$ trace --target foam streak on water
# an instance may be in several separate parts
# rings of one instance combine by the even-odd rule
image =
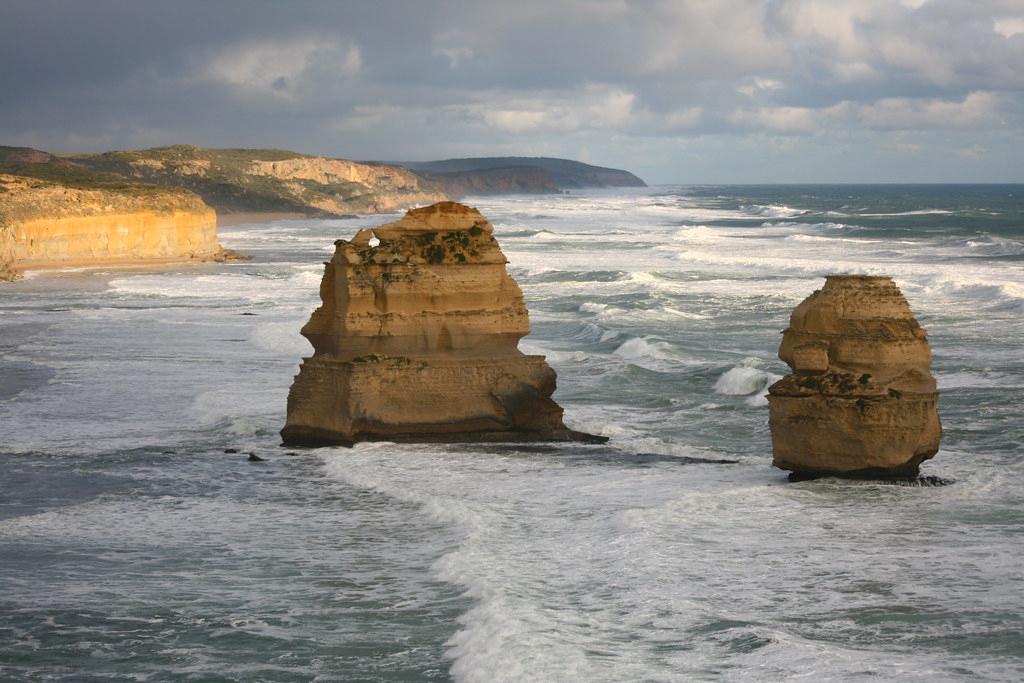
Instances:
[[[276,445],[289,383],[308,345],[296,332],[317,302],[317,284],[332,242],[380,219],[286,221],[230,228],[221,235],[226,246],[255,255],[254,261],[129,272],[70,271],[38,275],[0,290],[0,678],[76,680],[619,681],[738,680],[1019,680],[1024,674],[1024,581],[1021,576],[1023,431],[1018,413],[1024,379],[1024,189],[1018,186],[844,187],[675,187],[470,200],[490,218],[530,306],[533,331],[522,350],[546,355],[559,374],[558,396],[571,426],[612,436],[608,446],[516,447],[370,444],[289,455]],[[956,483],[926,488],[824,480],[790,485],[770,464],[765,388],[787,370],[774,355],[790,310],[834,271],[894,275],[931,337],[946,432],[943,451],[924,471]],[[246,463],[249,450],[268,460]]]

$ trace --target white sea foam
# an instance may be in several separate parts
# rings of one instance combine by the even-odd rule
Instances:
[[[116,293],[124,295],[192,299],[214,299],[260,301],[273,300],[275,292],[269,287],[261,287],[259,281],[249,276],[241,274],[202,275],[191,279],[185,279],[176,275],[141,275],[111,280],[109,285]]]
[[[784,239],[792,241],[815,242],[827,244],[841,242],[856,244],[911,244],[913,242],[893,240],[882,240],[859,238],[847,238],[805,234],[798,233],[789,235]]]
[[[267,277],[257,273],[225,273],[195,276],[188,278],[175,274],[146,274],[112,279],[108,284],[117,295],[132,297],[139,296],[184,299],[260,302],[307,301],[314,300],[316,290],[322,276],[322,265],[309,265],[296,267],[292,273],[284,277]]]
[[[682,318],[699,320],[700,319],[706,319],[711,316],[701,313],[697,313],[684,311],[671,307],[667,306],[662,309],[674,316]]]
[[[795,208],[784,205],[776,205],[771,204],[767,205],[753,205],[749,207],[741,207],[751,211],[760,216],[775,218],[791,218],[811,213],[810,211],[803,209]]]
[[[867,217],[894,217],[905,216],[928,215],[950,215],[954,213],[953,211],[941,209],[923,209],[919,210],[913,210],[900,212],[880,213],[860,213],[855,215]]]
[[[549,364],[556,366],[556,369],[564,364],[578,364],[589,360],[590,355],[583,351],[579,350],[561,350],[542,345],[526,340],[522,340],[519,344],[519,350],[526,355],[535,355],[544,356]]]
[[[825,212],[825,215],[837,217],[892,217],[909,216],[932,215],[950,215],[955,213],[955,211],[933,208],[927,209],[911,210],[899,212],[871,212],[855,211],[849,212],[830,210]]]
[[[238,387],[226,386],[222,388],[203,392],[196,397],[190,408],[191,415],[199,424],[209,426],[226,423],[229,431],[236,434],[247,433],[255,429],[256,421],[249,416],[277,408],[274,403],[280,399],[279,393],[273,390],[254,391],[248,385],[244,385],[244,395],[238,391]]]
[[[726,237],[721,229],[717,229],[702,225],[684,227],[675,233],[674,239],[692,243],[706,243],[719,241]]]
[[[1024,254],[1024,242],[992,235],[984,235],[977,238],[966,240],[963,244],[974,252],[992,256],[1003,256],[1020,255]]]
[[[770,385],[783,378],[780,375],[763,370],[759,367],[762,363],[761,359],[753,358],[747,358],[741,365],[731,368],[720,376],[713,388],[715,392],[723,395],[742,396],[750,396],[746,403],[753,406],[767,405],[767,390]]]
[[[655,340],[635,337],[625,341],[614,351],[614,355],[633,361],[645,361],[649,360],[662,361],[676,361],[680,359],[672,353],[669,346],[666,342]]]
[[[298,358],[312,353],[312,348],[309,342],[298,332],[306,321],[306,318],[286,321],[260,324],[255,327],[249,340],[262,349],[277,352]]]

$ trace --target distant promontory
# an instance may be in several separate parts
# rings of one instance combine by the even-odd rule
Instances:
[[[420,162],[398,162],[428,178],[442,183],[451,195],[482,194],[550,193],[568,189],[617,187],[646,187],[646,183],[634,174],[624,170],[596,166],[566,159],[543,157],[482,157]]]

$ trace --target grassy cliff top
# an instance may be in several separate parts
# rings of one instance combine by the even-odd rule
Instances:
[[[98,154],[82,153],[60,155],[64,158],[94,167],[101,167],[106,164],[115,166],[135,161],[146,160],[171,162],[206,161],[228,168],[245,169],[254,161],[277,161],[300,158],[312,158],[311,155],[282,149],[238,148],[213,149],[182,144],[138,150],[112,151]]]
[[[47,185],[59,186],[79,190],[94,190],[141,197],[190,197],[196,199],[195,195],[181,188],[160,186],[133,180],[117,174],[93,171],[71,163],[57,161],[48,163],[0,162],[0,174],[30,178]]]

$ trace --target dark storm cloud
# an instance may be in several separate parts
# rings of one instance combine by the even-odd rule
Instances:
[[[186,142],[207,145],[277,146],[357,158],[407,159],[497,153],[552,154],[628,166],[660,180],[937,179],[1022,179],[1024,60],[1024,8],[1018,0],[849,0],[594,1],[538,2],[181,2],[8,0],[0,6],[0,132],[5,142],[54,149],[94,150]]]

